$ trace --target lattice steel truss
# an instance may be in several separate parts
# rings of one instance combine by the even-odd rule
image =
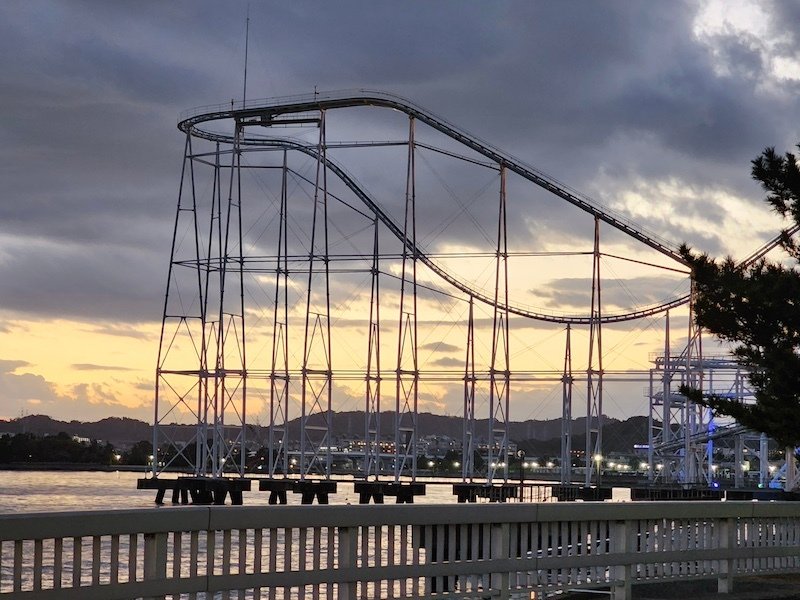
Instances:
[[[265,444],[265,468],[270,476],[331,476],[337,442],[332,424],[336,381],[361,381],[365,420],[361,472],[366,479],[388,475],[396,480],[418,477],[420,385],[426,374],[420,363],[419,296],[431,290],[429,282],[420,283],[420,270],[446,287],[448,296],[462,303],[466,335],[463,370],[429,376],[442,381],[463,381],[464,417],[461,470],[462,479],[508,480],[512,385],[541,379],[530,366],[511,371],[511,318],[566,325],[565,369],[555,377],[562,387],[563,418],[562,481],[571,481],[573,368],[587,379],[585,484],[598,483],[600,471],[593,457],[602,453],[603,383],[602,325],[644,319],[685,304],[689,295],[680,295],[662,303],[613,314],[601,302],[600,222],[674,261],[683,262],[677,248],[529,166],[404,99],[384,93],[360,91],[254,101],[200,109],[184,115],[178,125],[186,139],[163,316],[156,380],[153,474],[185,464],[198,476],[244,475],[249,454]],[[588,214],[595,227],[592,255],[591,306],[582,314],[549,313],[514,301],[509,291],[509,205],[509,175],[519,184],[536,186]],[[499,177],[499,201],[491,211],[488,244],[492,254],[493,282],[485,290],[451,271],[422,246],[418,231],[418,158],[423,150],[462,161]],[[402,190],[402,217],[398,219],[330,155],[332,149],[361,148],[398,147],[405,154]],[[370,282],[364,312],[364,369],[355,373],[336,370],[338,348],[333,342],[332,326],[339,317],[330,299],[339,277],[362,272]],[[347,142],[330,138],[331,113],[354,107],[397,110],[407,116],[407,134],[386,142]],[[674,371],[668,353],[660,387],[666,391],[668,425],[681,413],[681,426],[690,433],[705,427],[702,414],[694,417],[671,399],[672,381],[680,371],[685,381],[702,381],[702,370],[693,375],[694,353],[684,358],[685,369]],[[331,247],[332,210],[350,210],[354,240],[349,253]],[[573,332],[580,327],[589,333],[587,368],[573,366]],[[266,410],[266,435],[247,416],[254,397]],[[670,463],[669,477],[704,472],[702,458],[681,467]],[[270,233],[262,239],[247,236],[267,211],[271,209]],[[477,331],[475,310],[480,306],[491,325],[491,340]],[[195,429],[190,440],[177,439],[173,423],[190,421]],[[420,127],[447,140],[440,149],[417,137]],[[395,389],[391,427],[384,423],[387,390]],[[486,471],[477,473],[474,456],[484,443],[487,451]],[[247,340],[258,336],[268,349],[254,354]],[[299,129],[302,139],[272,134],[290,127]],[[658,443],[671,443],[679,437],[668,426]],[[388,338],[397,342],[394,350],[380,351]],[[264,174],[272,187],[262,186],[254,173]],[[489,354],[476,359],[476,346]],[[696,450],[684,444],[683,457]],[[475,406],[486,399],[488,411]],[[169,455],[155,456],[167,446]]]
[[[228,471],[243,475],[246,451],[246,359],[241,221],[240,150],[241,129],[237,127],[234,134],[228,169],[223,168],[218,144],[212,165],[210,204],[205,220],[198,212],[198,192],[195,180],[196,165],[201,159],[193,152],[191,135],[187,134],[165,301],[157,368],[152,467],[154,474],[172,466],[191,465],[195,475],[217,477]],[[186,444],[174,439],[171,424],[182,413],[188,414],[196,423],[195,433]],[[158,451],[164,447],[179,449],[174,454],[162,457]],[[207,227],[206,247],[202,248],[201,227]],[[193,295],[185,299],[186,290],[193,290]],[[188,234],[184,238],[178,237],[181,230]]]

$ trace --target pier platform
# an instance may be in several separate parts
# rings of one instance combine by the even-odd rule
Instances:
[[[137,480],[137,489],[150,490],[156,490],[155,504],[163,504],[167,490],[172,490],[172,504],[219,505],[224,505],[229,495],[232,505],[243,505],[243,492],[251,490],[251,480],[238,478],[180,477],[175,479],[146,478]]]
[[[720,489],[713,489],[700,487],[692,488],[670,487],[635,487],[630,489],[632,501],[696,501],[703,500],[710,501],[723,499],[725,492]]]
[[[736,500],[783,501],[800,501],[800,493],[796,492],[787,492],[781,489],[760,488],[758,489],[729,489],[725,490],[725,499],[729,501]]]
[[[315,499],[318,504],[329,504],[329,496],[337,492],[337,482],[329,480],[306,480],[284,479],[261,479],[259,483],[259,490],[271,492],[268,501],[270,505],[281,504],[287,504],[287,495],[289,491],[301,495],[301,505],[313,504]]]
[[[359,496],[359,504],[369,504],[371,500],[374,504],[383,504],[386,496],[394,497],[397,504],[413,504],[415,496],[424,496],[426,492],[426,487],[424,483],[410,482],[404,482],[362,481],[354,483],[354,490]]]
[[[456,495],[458,503],[472,503],[477,502],[478,498],[488,499],[491,502],[505,502],[510,499],[517,498],[520,493],[520,485],[513,483],[492,484],[478,483],[457,483],[453,485],[453,494]]]
[[[552,495],[560,502],[566,502],[579,500],[584,501],[599,501],[610,500],[612,496],[612,487],[608,486],[588,487],[569,484],[562,484],[560,485],[554,485],[552,489]]]

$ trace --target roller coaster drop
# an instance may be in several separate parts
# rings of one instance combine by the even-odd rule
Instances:
[[[562,483],[572,481],[572,398],[575,382],[572,361],[572,327],[588,327],[586,383],[586,442],[583,454],[585,486],[599,479],[599,464],[594,458],[602,452],[603,386],[603,326],[666,314],[665,354],[650,375],[650,479],[694,484],[711,480],[709,416],[670,390],[676,378],[703,386],[716,364],[703,362],[699,333],[690,329],[686,351],[673,358],[669,343],[669,311],[690,303],[690,293],[679,293],[664,302],[612,313],[602,310],[600,228],[602,222],[669,259],[669,271],[689,275],[676,246],[407,100],[378,91],[324,93],[199,108],[183,115],[177,127],[187,136],[173,238],[156,377],[154,458],[162,446],[178,446],[169,424],[187,419],[196,425],[196,436],[175,457],[153,460],[154,478],[180,456],[201,477],[220,477],[227,473],[245,474],[248,440],[248,404],[261,397],[268,413],[268,472],[275,479],[295,469],[301,480],[314,473],[331,474],[334,385],[361,380],[365,415],[363,477],[417,478],[417,425],[421,380],[463,385],[464,422],[461,467],[464,481],[478,477],[488,483],[508,479],[511,383],[547,380],[540,372],[510,370],[510,319],[566,325],[564,369],[549,379],[562,382]],[[509,251],[508,178],[539,187],[587,213],[595,224],[591,251],[582,253],[593,260],[589,314],[564,314],[532,308],[510,298],[510,258],[523,254]],[[494,238],[484,235],[491,248],[463,256],[491,257],[494,282],[489,291],[475,284],[471,273],[455,274],[448,254],[426,251],[419,228],[417,161],[420,149],[496,173],[500,180]],[[459,373],[421,369],[419,327],[428,315],[417,306],[422,296],[439,295],[467,306],[464,368]],[[404,150],[404,177],[395,194],[402,197],[399,218],[329,154],[356,148]],[[346,142],[329,140],[332,114],[365,108],[404,113],[408,121],[405,140],[382,142]],[[333,331],[345,317],[332,313],[332,299],[365,273],[371,283],[359,306],[366,331],[365,366],[334,370],[334,337],[342,354],[355,354],[351,341]],[[492,334],[486,370],[476,367],[476,307],[484,305]],[[381,297],[397,311],[391,373],[381,364],[387,354]],[[387,383],[393,380],[393,444],[380,426]],[[269,369],[253,368],[247,358],[256,338],[270,348]],[[299,450],[290,454],[289,421],[299,416]],[[486,423],[476,415],[477,387],[488,393]],[[418,123],[445,140],[444,148],[418,138]],[[315,132],[312,142],[276,134],[288,128]],[[473,461],[480,442],[488,455],[486,471],[478,472]],[[777,244],[776,239],[746,260],[756,260]],[[310,201],[299,207],[290,197],[303,192]],[[332,246],[349,243],[352,253],[334,253]],[[387,252],[391,238],[400,242],[399,251]],[[275,174],[276,194],[263,182]],[[302,158],[306,171],[293,165]],[[456,198],[464,215],[469,208]],[[343,237],[332,243],[333,230]]]

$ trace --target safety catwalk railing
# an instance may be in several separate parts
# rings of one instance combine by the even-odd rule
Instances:
[[[556,590],[586,588],[610,590],[616,600],[630,598],[631,584],[663,580],[717,578],[720,591],[730,591],[734,576],[756,573],[800,571],[800,505],[789,503],[611,503],[234,507],[194,507],[0,516],[0,597],[53,599],[194,598],[345,599],[402,598],[529,598]]]

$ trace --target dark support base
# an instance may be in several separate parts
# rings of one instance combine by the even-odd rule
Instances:
[[[405,483],[373,481],[375,482],[354,482],[354,491],[359,494],[359,504],[369,504],[371,500],[376,504],[383,504],[386,496],[395,497],[398,504],[409,503],[413,503],[415,496],[420,496],[425,495],[425,485],[421,483]]]
[[[636,501],[677,501],[720,500],[724,497],[724,492],[718,489],[700,488],[664,487],[649,487],[645,488],[631,488],[631,500]]]
[[[473,483],[459,483],[453,485],[453,494],[457,496],[457,502],[462,503],[468,502],[471,503],[477,502],[477,498],[485,498],[492,502],[505,502],[510,499],[517,498],[519,495],[520,485],[512,483],[505,483],[497,485],[493,484]]]
[[[261,479],[259,482],[259,491],[270,491],[268,502],[271,505],[283,505],[287,504],[287,492],[292,488],[293,482],[292,480],[284,479]]]
[[[172,489],[172,503],[175,504],[184,504],[184,505],[189,503],[189,490],[186,488],[176,487]],[[162,496],[163,500],[163,495],[160,489],[158,494]],[[156,503],[161,504],[157,497]]]
[[[727,500],[736,500],[785,501],[800,501],[800,492],[788,492],[781,489],[760,488],[758,489],[739,490],[729,489],[725,491],[725,496]]]
[[[301,494],[301,504],[313,504],[316,498],[318,504],[329,504],[329,495],[337,492],[337,483],[333,481],[307,480],[305,481],[294,481],[292,491],[297,494]]]
[[[585,501],[602,501],[611,499],[612,495],[612,488],[607,486],[593,487],[586,487],[574,485],[554,485],[552,489],[553,495],[559,502],[580,500]]]
[[[191,499],[191,504],[207,504],[224,505],[227,497],[230,496],[231,505],[243,505],[243,491],[251,490],[251,480],[247,479],[188,477],[182,477],[175,479],[161,479],[155,478],[139,479],[137,483],[137,489],[155,489],[156,493],[155,503],[161,505],[164,501],[167,490],[172,490],[171,500],[173,504],[189,504]]]
[[[269,505],[287,504],[287,495],[289,491],[301,495],[301,504],[313,504],[316,498],[317,504],[328,504],[330,494],[335,494],[337,490],[337,483],[333,481],[321,480],[308,480],[304,481],[291,479],[260,479],[259,484],[259,491],[270,491]]]

